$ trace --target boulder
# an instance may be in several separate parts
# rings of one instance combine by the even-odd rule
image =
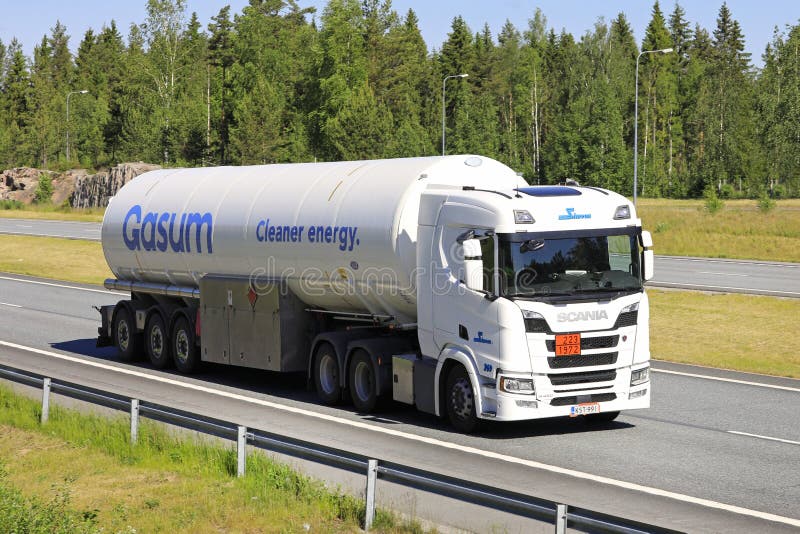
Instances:
[[[134,163],[124,163],[93,175],[76,176],[70,203],[73,208],[103,207],[107,206],[109,198],[115,195],[118,190],[126,183],[142,173],[162,168],[157,165],[140,162]]]

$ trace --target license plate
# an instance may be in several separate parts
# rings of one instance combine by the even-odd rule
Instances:
[[[585,415],[600,413],[600,407],[599,403],[582,403],[571,407],[570,417],[575,417]]]
[[[560,356],[581,355],[581,334],[561,334],[555,336],[555,352],[556,356]]]

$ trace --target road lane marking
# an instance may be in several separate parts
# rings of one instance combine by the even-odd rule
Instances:
[[[761,387],[796,392],[800,392],[800,388],[796,388],[771,384],[720,377],[690,373],[668,370],[651,368],[652,372],[669,374],[719,381]]]
[[[752,276],[747,274],[731,273],[718,272],[702,271],[698,271],[697,274],[704,274],[717,275],[724,276],[745,277],[749,277]]]
[[[0,234],[39,237],[60,238],[62,239],[79,240],[100,241],[100,238],[78,236],[74,235],[62,235],[28,232],[11,231],[5,230],[0,229]]]
[[[800,441],[795,441],[779,438],[754,434],[743,432],[728,430],[727,433],[739,435],[756,438],[784,443],[796,445],[800,445]]]
[[[17,224],[16,227],[21,228],[33,228],[33,226],[31,225],[23,225]]]
[[[800,527],[800,519],[786,517],[673,492],[547,464],[432,438],[346,419],[301,408],[282,404],[160,376],[57,353],[4,341],[0,341],[0,346],[16,349],[115,372],[196,391],[229,398],[235,400],[357,428],[465,453],[581,479],[657,496],[746,516]]]
[[[9,303],[1,302],[0,302],[0,305],[17,308],[21,308],[23,306],[19,305]]]
[[[656,261],[664,260],[671,261],[718,263],[737,265],[750,265],[776,267],[796,268],[800,268],[800,263],[790,262],[774,262],[755,260],[735,260],[716,258],[678,257],[680,256],[667,256],[659,255],[655,257]]]
[[[30,280],[4,276],[0,276],[0,280],[7,280],[17,282],[28,283],[53,287],[65,288],[69,289],[92,292],[116,295],[124,296],[128,296],[129,293],[99,289],[90,288],[60,284],[35,280]]]
[[[722,290],[745,291],[750,291],[760,293],[766,293],[780,295],[795,295],[800,296],[800,292],[783,291],[752,288],[740,287],[707,285],[671,282],[664,282],[656,280],[651,281],[651,287],[664,286],[682,288],[694,288],[710,290],[711,289]]]

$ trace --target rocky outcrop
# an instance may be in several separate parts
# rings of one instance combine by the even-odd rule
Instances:
[[[22,167],[5,170],[0,173],[0,200],[16,200],[26,204],[33,203],[41,175],[46,175],[51,178],[53,189],[52,203],[59,206],[66,202],[73,208],[104,207],[108,204],[108,199],[112,196],[126,183],[144,172],[161,168],[160,166],[141,162],[122,164],[89,176],[86,170],[80,169],[59,173],[34,168]]]
[[[139,162],[121,164],[106,171],[77,178],[74,184],[74,190],[70,203],[73,208],[104,207],[108,204],[108,200],[126,183],[142,173],[161,168],[161,166]]]

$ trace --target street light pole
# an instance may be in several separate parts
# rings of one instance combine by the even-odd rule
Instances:
[[[81,90],[77,91],[72,91],[67,93],[66,100],[66,159],[68,163],[70,160],[70,108],[70,96],[73,94],[87,94],[89,90]]]
[[[453,78],[465,78],[469,76],[468,74],[459,74],[457,75],[449,75],[444,78],[442,84],[442,155],[445,156],[445,131],[446,125],[445,121],[446,117],[446,105],[445,96],[446,80]]]
[[[634,132],[634,173],[633,196],[633,200],[634,206],[636,206],[637,200],[638,178],[638,87],[639,61],[642,55],[646,54],[657,53],[665,54],[673,52],[673,48],[667,48],[663,49],[643,51],[638,54],[636,61],[635,88],[635,109]]]

